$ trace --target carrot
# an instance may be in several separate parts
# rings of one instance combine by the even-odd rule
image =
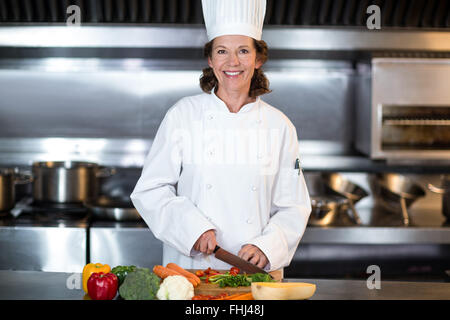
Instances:
[[[197,284],[200,284],[201,281],[199,277],[192,273],[188,271],[174,263],[169,263],[165,266],[168,268],[174,270],[178,272],[182,275],[188,278],[190,278],[196,281]]]
[[[169,276],[178,275],[183,276],[183,275],[176,271],[165,267],[161,265],[155,265],[153,269],[153,271],[156,275],[162,279],[164,279],[168,277]],[[195,288],[197,286],[197,282],[196,281],[189,278],[185,277],[188,281],[192,283]]]
[[[155,265],[153,269],[153,271],[156,275],[162,279],[164,279],[169,276],[176,275],[182,275],[176,271],[169,269],[161,265]]]
[[[251,292],[247,293],[239,293],[226,296],[222,298],[216,299],[217,300],[253,300],[253,296],[252,296]]]
[[[246,293],[238,295],[228,300],[254,300],[251,291],[250,293]]]

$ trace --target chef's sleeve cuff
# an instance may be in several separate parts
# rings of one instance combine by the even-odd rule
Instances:
[[[267,233],[260,236],[249,241],[248,244],[254,245],[260,249],[266,256],[269,262],[263,269],[267,271],[271,271],[279,269],[285,266],[288,259],[288,247],[284,240],[282,236],[278,236],[277,237],[278,233]]]
[[[212,230],[216,233],[216,229],[214,225],[212,228],[208,228],[204,227],[207,229],[202,229],[202,231],[200,233],[196,232],[194,237],[195,239],[193,243],[192,244],[189,256],[194,257],[202,254],[203,253],[199,251],[194,249],[194,246],[196,242],[203,233],[207,231]]]

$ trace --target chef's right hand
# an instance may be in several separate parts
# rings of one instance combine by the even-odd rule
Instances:
[[[217,244],[214,230],[211,229],[203,233],[194,244],[194,249],[203,253],[208,254],[212,254]]]

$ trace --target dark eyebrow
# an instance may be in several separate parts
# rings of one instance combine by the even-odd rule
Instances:
[[[219,48],[225,48],[226,50],[226,47],[222,45],[218,45],[214,47],[215,50]],[[244,48],[250,48],[250,46],[246,45],[242,45],[238,47],[239,49]]]

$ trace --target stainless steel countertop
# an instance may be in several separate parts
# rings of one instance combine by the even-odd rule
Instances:
[[[365,280],[335,280],[313,279],[285,279],[289,282],[303,282],[314,283],[317,287],[316,292],[310,300],[401,300],[405,299],[414,300],[418,299],[425,300],[450,300],[450,283],[410,282],[381,281],[381,289],[368,289]],[[82,289],[69,289],[67,285],[68,280],[78,277],[81,281],[81,274],[28,271],[0,271],[0,300],[82,300],[85,294]]]

